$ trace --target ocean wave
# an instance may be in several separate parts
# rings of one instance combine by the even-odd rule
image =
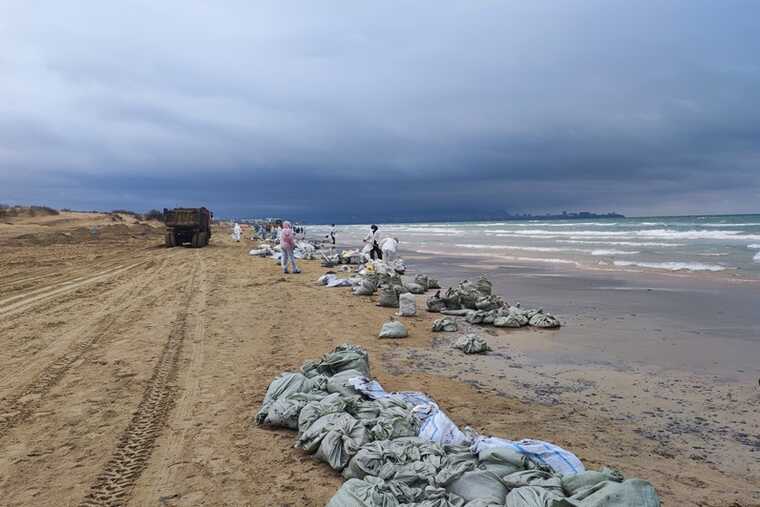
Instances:
[[[747,248],[752,249],[760,249],[760,244],[751,244],[747,245]]]
[[[591,255],[595,256],[612,255],[632,255],[639,254],[639,251],[627,251],[611,249],[596,249],[591,251]]]
[[[401,233],[410,233],[433,234],[433,233],[449,235],[458,235],[463,233],[464,231],[460,229],[453,229],[438,227],[422,228],[424,227],[386,227],[385,230],[390,231]]]
[[[760,226],[760,223],[720,223],[716,224],[687,224],[692,225],[703,227],[751,227]],[[673,224],[676,225],[678,224]]]
[[[493,245],[473,244],[455,244],[454,246],[462,248],[483,249],[505,249],[505,247],[501,245]]]
[[[721,230],[705,231],[695,230],[681,231],[670,229],[635,230],[625,231],[592,231],[588,230],[570,231],[563,231],[539,229],[532,229],[521,231],[511,231],[501,230],[483,231],[488,235],[507,237],[544,237],[548,238],[557,237],[569,237],[573,239],[615,238],[633,239],[637,238],[654,239],[694,239],[733,240],[760,240],[760,235],[754,234],[744,234],[740,231]]]
[[[533,257],[527,257],[503,255],[489,255],[488,257],[498,258],[499,259],[513,261],[536,262],[559,264],[566,264],[578,266],[578,262],[566,259]],[[428,250],[416,250],[417,253],[428,255],[451,255],[451,252]],[[466,256],[483,256],[483,254],[472,253],[470,254],[459,253],[455,255]]]
[[[757,252],[753,257],[753,262],[760,262],[760,252]]]
[[[722,271],[728,269],[727,267],[720,265],[695,262],[672,261],[664,262],[650,262],[628,261],[614,261],[614,266],[625,267],[641,267],[655,269],[661,269],[673,271],[709,271],[713,272]]]
[[[560,239],[555,241],[558,243],[573,244],[607,245],[619,246],[654,247],[671,247],[684,246],[683,243],[646,242],[626,241],[615,241],[593,240],[575,240],[573,239],[569,240]],[[757,248],[760,248],[759,244]]]
[[[670,229],[656,229],[648,231],[636,231],[636,234],[642,237],[646,237],[672,239],[705,239],[728,240],[760,240],[760,235],[746,234],[742,234],[742,231],[725,231],[721,230],[713,231],[702,231],[696,230],[682,231],[678,231]]]
[[[551,247],[524,246],[506,245],[462,244],[453,245],[460,248],[483,249],[495,249],[514,250],[536,252],[569,252],[590,254],[594,256],[609,255],[632,255],[640,253],[639,251],[628,251],[612,249],[591,249],[573,248]]]
[[[587,222],[569,223],[565,222],[559,223],[532,223],[513,224],[522,227],[538,226],[547,227],[564,227],[587,226],[614,226],[618,225],[617,222],[606,223],[592,222]],[[511,224],[491,224],[494,225],[513,225]]]

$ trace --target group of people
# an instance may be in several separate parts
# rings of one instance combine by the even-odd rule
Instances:
[[[288,221],[284,221],[281,226],[271,230],[272,239],[279,241],[281,249],[281,265],[284,273],[288,274],[291,267],[293,273],[300,273],[296,263],[294,252],[296,244],[296,234],[300,232],[305,234],[303,227],[295,227]],[[389,263],[397,259],[398,239],[392,237],[380,238],[378,225],[372,224],[368,234],[363,240],[368,247],[371,260],[379,259]],[[240,224],[236,222],[233,226],[232,237],[235,241],[240,242],[242,233]],[[331,224],[327,237],[335,246],[337,232],[335,224]],[[270,231],[266,229],[261,236],[265,238]]]

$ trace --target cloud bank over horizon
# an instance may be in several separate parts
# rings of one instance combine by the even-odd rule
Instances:
[[[633,2],[598,0],[558,2],[397,2],[380,4],[339,2],[167,2],[97,2],[7,2],[0,11],[0,202],[37,203],[81,209],[152,208],[206,204],[222,217],[278,215],[314,221],[369,220],[410,217],[440,218],[497,212],[618,211],[629,214],[760,212],[760,5],[750,1],[703,1]]]

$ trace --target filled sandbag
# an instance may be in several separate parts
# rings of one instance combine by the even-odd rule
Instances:
[[[395,320],[392,320],[384,323],[379,334],[379,338],[403,338],[408,336],[408,332],[406,327],[400,322]]]
[[[458,338],[452,346],[454,348],[461,350],[467,354],[476,354],[485,353],[491,350],[488,344],[480,336],[473,334],[466,334]]]
[[[266,416],[260,424],[276,427],[282,427],[297,430],[299,427],[299,416],[302,409],[309,403],[313,401],[319,401],[328,395],[323,391],[313,391],[308,393],[294,393],[278,399],[269,405]]]
[[[298,428],[299,434],[303,434],[313,423],[322,417],[329,414],[346,412],[348,399],[343,397],[341,393],[332,393],[320,399],[309,402],[301,409],[298,419]]]
[[[541,488],[559,497],[563,497],[564,493],[560,477],[556,475],[536,469],[518,471],[502,477],[503,483],[510,489],[519,488],[525,486],[533,486]]]
[[[606,481],[622,482],[625,478],[619,471],[605,467],[599,471],[589,470],[582,473],[563,476],[561,480],[563,490],[567,496],[572,496],[584,489],[595,486],[600,483]]]
[[[358,346],[350,344],[343,344],[335,348],[333,352],[326,354],[320,361],[306,361],[302,367],[303,374],[308,377],[313,377],[321,374],[329,377],[339,372],[346,370],[358,370],[365,376],[370,376],[369,360],[367,351]]]
[[[399,315],[404,316],[412,316],[416,315],[416,296],[412,293],[407,293],[399,295]]]
[[[459,329],[457,323],[454,319],[446,318],[437,319],[433,322],[432,329],[433,332],[455,332]]]
[[[475,284],[475,286],[480,293],[485,296],[489,296],[492,295],[492,284],[485,276],[481,276]]]
[[[497,474],[498,476],[503,477],[528,468],[529,462],[526,457],[515,450],[507,447],[488,447],[481,450],[478,455],[479,468],[491,471]]]
[[[398,481],[386,481],[376,477],[369,476],[364,479],[350,479],[346,481],[328,503],[326,507],[397,507],[402,504],[415,504],[423,495],[422,489],[408,486]]]
[[[496,317],[493,323],[494,327],[500,327],[517,328],[522,327],[528,324],[528,320],[523,314],[519,313],[510,312],[506,315],[500,315]]]
[[[486,311],[495,310],[504,307],[505,303],[501,297],[491,295],[489,296],[484,296],[478,299],[475,305],[477,310],[482,310]]]
[[[379,440],[365,444],[351,460],[349,464],[343,471],[343,477],[347,479],[352,478],[363,479],[368,476],[380,477],[385,480],[399,480],[413,486],[426,485],[433,482],[435,475],[446,455],[444,448],[437,444],[413,436],[398,438],[391,440]]]
[[[608,481],[600,482],[593,486],[580,491],[571,498],[573,507],[625,507],[629,506],[646,507],[660,507],[660,501],[653,486],[649,482],[638,479],[630,479],[622,482]]]
[[[538,313],[529,319],[529,325],[534,327],[545,328],[559,328],[560,324],[559,320],[555,317],[549,314]]]
[[[446,303],[442,300],[440,294],[440,290],[436,294],[426,299],[426,311],[436,313],[446,309]]]
[[[508,490],[499,477],[492,472],[485,470],[478,470],[464,473],[460,478],[454,481],[446,487],[447,491],[456,495],[467,501],[478,499],[487,499],[493,503],[500,505],[504,504]]]
[[[426,291],[426,287],[417,283],[413,282],[408,282],[404,284],[404,286],[407,290],[413,294],[424,294]]]
[[[366,424],[369,428],[369,435],[374,440],[391,440],[406,437],[416,437],[418,433],[420,425],[419,421],[414,415],[412,411],[412,407],[399,399],[391,397],[377,399],[374,403],[378,405],[379,409],[377,417]]]
[[[314,422],[299,437],[297,446],[314,455],[316,459],[328,463],[333,469],[340,471],[347,465],[350,459],[368,439],[367,433],[364,425],[346,412],[325,415]]]
[[[558,496],[549,490],[544,489],[540,487],[525,486],[512,489],[506,497],[505,507],[579,507],[578,505],[565,498]]]
[[[440,296],[442,301],[443,301],[446,309],[451,310],[457,310],[462,308],[460,293],[456,289],[449,287],[445,293]]]
[[[362,296],[368,296],[373,294],[376,289],[376,285],[370,280],[365,278],[357,285],[352,288],[353,295]]]
[[[465,280],[459,284],[456,290],[462,307],[475,310],[477,302],[484,294],[480,293],[475,284],[466,280]]]
[[[379,295],[377,304],[378,306],[387,307],[397,308],[399,305],[399,297],[397,291],[392,287],[384,287],[379,290]]]
[[[308,378],[304,375],[299,373],[283,373],[271,382],[266,392],[261,408],[255,418],[257,424],[263,424],[268,415],[269,407],[278,399],[282,397],[286,397],[291,394],[302,392],[308,392],[321,389],[324,386],[326,378],[319,376],[312,378]]]
[[[354,388],[350,381],[351,379],[363,376],[361,372],[357,370],[344,370],[328,378],[326,384],[326,391],[331,394],[334,393],[339,393],[344,396],[350,397],[359,394]]]

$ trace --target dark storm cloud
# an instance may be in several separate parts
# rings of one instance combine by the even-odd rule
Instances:
[[[571,208],[644,213],[757,211],[760,177],[760,9],[755,2],[603,2],[418,2],[368,3],[132,2],[118,5],[100,2],[14,2],[0,8],[0,201],[33,202],[80,208],[150,208],[202,202],[226,216],[275,214],[315,220],[461,216],[504,211],[552,211]]]

